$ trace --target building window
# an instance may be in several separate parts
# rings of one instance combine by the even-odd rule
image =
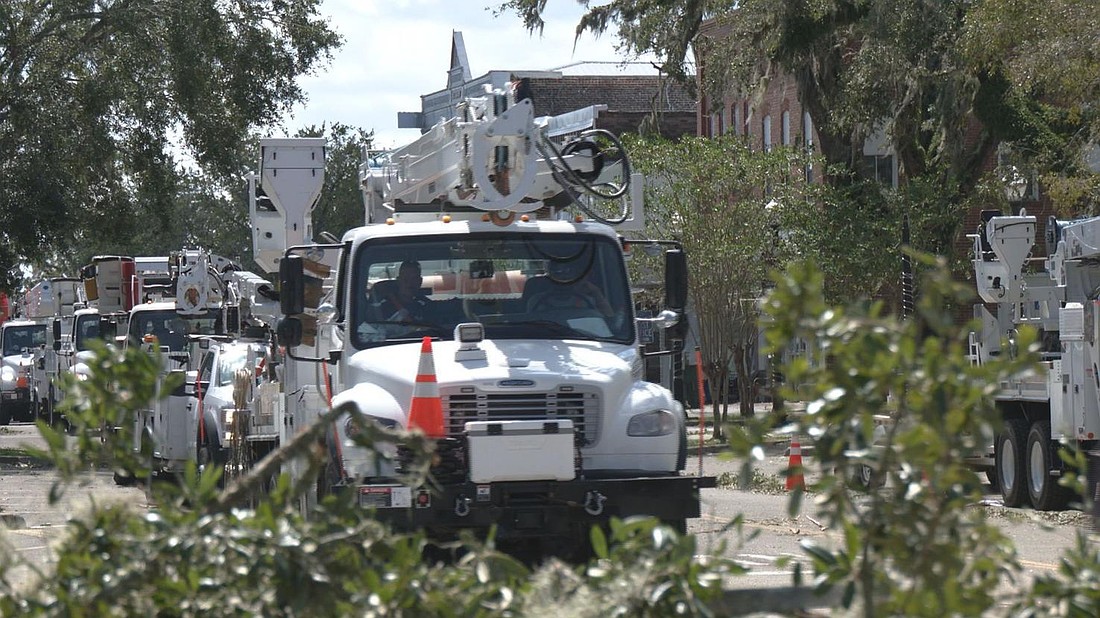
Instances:
[[[771,119],[770,114],[764,116],[762,120],[762,132],[763,146],[764,150],[769,150],[772,144],[771,127]]]
[[[865,140],[863,147],[862,176],[867,179],[876,181],[893,188],[897,188],[897,168],[896,159],[887,134],[883,125],[879,124]]]
[[[868,155],[864,154],[863,162],[862,177],[893,187],[896,187],[894,172],[894,156],[891,154],[880,154]]]
[[[783,111],[781,115],[781,143],[785,146],[789,146],[791,142],[790,127],[790,115],[789,111]]]

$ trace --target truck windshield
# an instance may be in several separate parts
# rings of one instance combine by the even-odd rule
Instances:
[[[387,238],[364,243],[355,257],[352,271],[353,289],[350,312],[354,346],[363,348],[431,336],[450,340],[458,322],[481,322],[489,339],[576,339],[631,343],[634,339],[633,309],[621,249],[613,238],[595,234],[521,234],[501,232],[447,236]]]
[[[46,341],[46,325],[29,325],[25,326],[10,326],[3,329],[3,356],[20,355],[24,349],[35,349],[44,346]]]
[[[140,343],[148,336],[156,337],[159,345],[168,347],[172,351],[183,351],[187,344],[187,334],[211,334],[217,332],[218,322],[218,313],[212,312],[199,316],[181,316],[172,309],[162,310],[134,312],[128,325],[128,338],[132,341]]]
[[[88,349],[90,340],[100,338],[99,325],[99,315],[82,315],[77,318],[75,330],[76,336],[75,347],[77,351],[84,351]]]

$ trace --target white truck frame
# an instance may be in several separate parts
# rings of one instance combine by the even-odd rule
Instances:
[[[1100,301],[1100,217],[1063,222],[1051,217],[1046,224],[1047,258],[1031,257],[1037,226],[1036,218],[1025,213],[1007,217],[991,212],[983,215],[982,228],[972,237],[977,290],[983,303],[975,306],[975,315],[982,329],[971,334],[971,358],[979,364],[994,355],[1014,353],[1016,329],[1026,324],[1038,330],[1042,353],[1038,372],[1009,379],[1001,384],[996,400],[1003,422],[991,449],[975,458],[976,463],[989,471],[990,480],[999,485],[1006,507],[1031,505],[1038,510],[1064,509],[1074,496],[1057,482],[1065,470],[1059,448],[1095,449],[1100,435],[1100,392],[1097,385],[1097,368],[1100,361]]]
[[[26,318],[44,322],[47,326],[44,346],[36,353],[37,358],[30,377],[31,404],[37,417],[53,424],[62,420],[56,408],[61,396],[56,384],[62,360],[58,353],[72,323],[72,317],[77,308],[84,303],[84,290],[82,279],[67,277],[53,277],[35,284],[24,296],[24,313]]]

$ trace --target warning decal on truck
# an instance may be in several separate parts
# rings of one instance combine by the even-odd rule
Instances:
[[[400,485],[376,485],[372,486],[360,486],[359,491],[359,506],[370,508],[406,508],[412,505],[410,488]]]

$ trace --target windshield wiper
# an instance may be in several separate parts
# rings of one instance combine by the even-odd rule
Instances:
[[[444,331],[442,327],[436,324],[412,321],[373,321],[369,324],[390,325],[398,326],[409,329],[408,331],[400,334],[386,337],[385,341],[391,341],[418,338],[425,336],[431,336],[438,339],[442,339]]]
[[[515,321],[491,323],[486,325],[486,329],[492,329],[500,327],[535,327],[545,329],[554,335],[570,337],[576,337],[582,334],[570,327],[559,322],[551,320],[522,320],[520,321]]]

